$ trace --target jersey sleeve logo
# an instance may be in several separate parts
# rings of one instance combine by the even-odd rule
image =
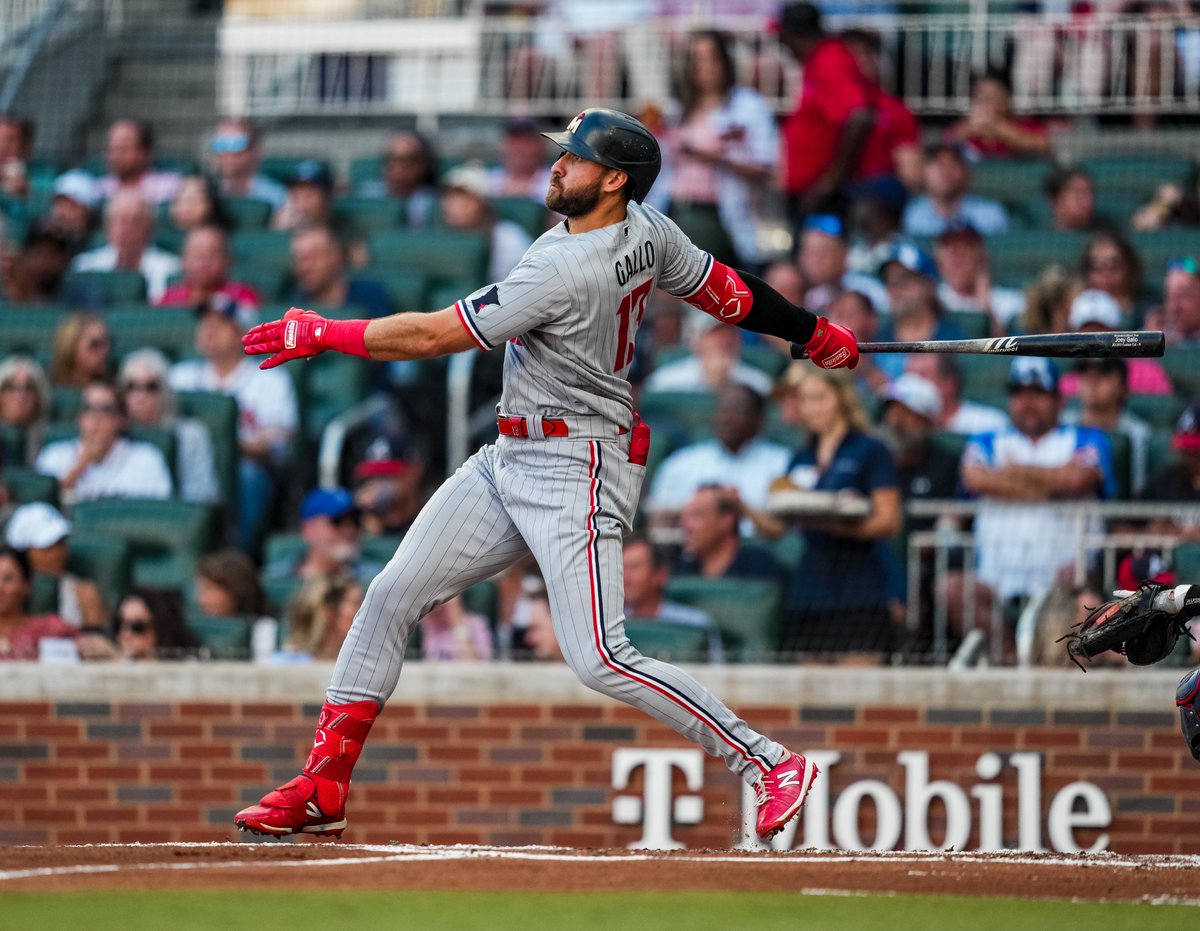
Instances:
[[[476,298],[470,299],[470,304],[475,314],[479,316],[488,306],[498,306],[500,303],[498,292],[498,286],[493,285],[488,291]]]

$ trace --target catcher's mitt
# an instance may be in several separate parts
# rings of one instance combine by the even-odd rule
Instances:
[[[1099,606],[1060,640],[1067,640],[1068,655],[1083,670],[1082,659],[1090,659],[1109,650],[1125,655],[1130,662],[1137,665],[1150,665],[1166,658],[1171,653],[1181,633],[1191,636],[1186,625],[1187,615],[1178,609],[1163,611],[1164,601],[1159,595],[1173,590],[1160,583],[1144,580],[1135,591]]]

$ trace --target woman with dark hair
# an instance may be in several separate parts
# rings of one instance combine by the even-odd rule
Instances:
[[[267,602],[255,565],[251,559],[239,550],[229,548],[217,551],[202,558],[198,563],[195,579],[195,603],[202,613],[211,616],[244,618],[251,627],[251,644],[253,658],[258,661],[268,660],[275,652],[279,626],[277,620],[267,615]]]
[[[689,36],[679,90],[681,110],[678,120],[669,132],[663,177],[659,181],[659,190],[669,198],[668,213],[697,244],[725,263],[751,269],[761,265],[762,257],[757,244],[759,204],[771,180],[778,154],[778,135],[773,114],[759,93],[736,83],[736,69],[728,38],[716,30],[701,30]]]
[[[134,587],[119,603],[111,621],[111,640],[99,634],[85,631],[81,638],[81,652],[87,660],[118,660],[139,661],[178,660],[196,657],[200,644],[186,624],[182,595],[176,590]]]
[[[1143,268],[1140,256],[1129,241],[1114,231],[1106,230],[1091,235],[1082,252],[1079,271],[1085,290],[1093,289],[1105,292],[1116,300],[1126,321],[1137,325],[1144,316],[1145,306],[1139,301],[1143,280]]]
[[[168,208],[169,229],[176,235],[180,244],[188,232],[203,226],[216,226],[227,232],[232,228],[231,219],[222,204],[218,188],[214,180],[202,174],[191,174],[182,179],[178,189]]]
[[[79,631],[65,620],[55,615],[32,616],[27,613],[26,607],[32,588],[32,570],[27,554],[6,545],[0,547],[0,661],[38,661],[41,640],[48,638],[65,638],[74,640]]]

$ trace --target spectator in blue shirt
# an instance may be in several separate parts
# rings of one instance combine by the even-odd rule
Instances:
[[[1006,232],[1009,227],[1009,218],[1004,207],[997,202],[968,193],[971,181],[970,163],[961,147],[950,143],[940,142],[927,148],[924,172],[925,194],[910,202],[904,213],[903,231],[912,236],[936,237],[952,224],[967,224],[984,236]]]
[[[369,279],[351,279],[346,275],[346,249],[329,226],[313,226],[300,229],[292,236],[291,249],[297,291],[293,302],[298,306],[331,309],[355,309],[370,317],[386,316],[394,311],[387,293],[379,283]]]

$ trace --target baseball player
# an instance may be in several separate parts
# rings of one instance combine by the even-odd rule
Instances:
[[[649,430],[634,413],[627,379],[637,331],[652,289],[659,286],[728,324],[802,343],[816,365],[854,367],[859,357],[853,333],[790,303],[757,278],[723,265],[695,247],[668,218],[641,203],[661,169],[658,143],[636,118],[596,107],[575,116],[564,132],[544,134],[563,150],[552,168],[546,205],[567,219],[538,239],[510,275],[436,312],[402,314],[370,320],[333,321],[299,308],[250,330],[243,340],[247,354],[270,354],[263,369],[331,350],[379,360],[423,359],[471,349],[506,348],[497,442],[480,449],[445,482],[417,517],[390,562],[371,583],[338,658],[303,773],[235,816],[238,827],[268,836],[301,833],[340,836],[346,825],[345,803],[352,770],[375,719],[397,684],[409,634],[430,609],[531,553],[546,578],[556,635],[565,660],[585,685],[636,706],[700,745],[757,788],[759,836],[770,837],[798,813],[818,772],[815,765],[752,729],[687,673],[638,654],[623,632],[622,535],[631,528],[649,446]]]

